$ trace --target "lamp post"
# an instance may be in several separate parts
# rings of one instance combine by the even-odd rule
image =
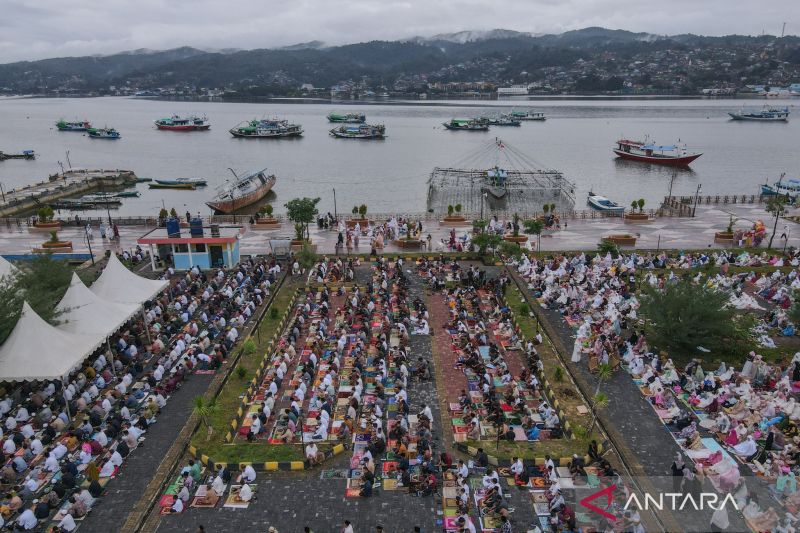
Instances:
[[[336,192],[335,188],[333,188],[334,210],[334,216],[337,224],[338,226],[338,215],[336,197]]]
[[[696,209],[698,202],[700,193],[702,188],[702,184],[698,184],[696,192],[694,204],[692,212],[692,218],[694,218],[695,217]]]
[[[88,228],[86,225],[85,230],[85,237],[88,247],[91,259],[91,260],[93,267],[95,263],[91,246],[89,233]]]
[[[487,196],[487,192],[486,194],[485,192],[481,194],[481,212],[480,219],[483,220],[484,218],[484,198],[488,197]]]

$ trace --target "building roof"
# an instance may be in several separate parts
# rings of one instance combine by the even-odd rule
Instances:
[[[137,240],[138,244],[153,244],[158,245],[181,244],[225,244],[235,242],[243,232],[243,228],[239,226],[221,226],[219,229],[219,237],[212,237],[210,227],[203,227],[203,237],[194,237],[190,235],[189,228],[181,228],[181,232],[179,237],[170,237],[167,232],[167,228],[157,228],[145,234]]]

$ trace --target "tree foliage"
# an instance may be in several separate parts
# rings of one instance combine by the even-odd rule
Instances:
[[[473,236],[472,242],[479,250],[481,254],[485,253],[488,248],[495,248],[502,242],[502,238],[500,236],[493,233],[488,233],[484,232]]]
[[[23,302],[27,301],[34,311],[46,321],[52,324],[57,324],[60,313],[55,310],[55,306],[65,293],[71,279],[71,270],[64,267],[63,263],[52,259],[49,255],[43,254],[30,262],[20,265],[17,273],[0,279],[0,299],[3,303],[0,307],[0,343],[4,342],[15,326],[20,316]]]
[[[698,355],[698,346],[714,350],[725,347],[727,341],[738,337],[737,327],[734,310],[724,306],[729,302],[727,294],[702,285],[694,284],[691,280],[685,279],[668,285],[663,291],[647,286],[643,292],[640,311],[647,321],[646,336],[656,348],[668,350],[672,356],[692,357]]]
[[[313,222],[318,212],[317,205],[321,198],[311,198],[305,197],[303,198],[296,198],[286,203],[287,213],[288,218],[297,224],[303,224],[307,238],[309,234],[308,231],[309,224]]]
[[[517,258],[521,257],[523,253],[523,249],[516,243],[507,241],[501,241],[497,247],[497,250],[499,253],[508,257]]]

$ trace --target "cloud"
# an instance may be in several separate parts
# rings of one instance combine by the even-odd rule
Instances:
[[[800,29],[791,26],[793,20],[800,26],[800,3],[795,0],[778,0],[758,4],[741,0],[675,0],[637,5],[611,0],[296,0],[289,1],[220,0],[69,0],[4,0],[3,16],[0,20],[0,62],[74,55],[105,54],[140,48],[163,49],[187,45],[202,48],[265,48],[318,40],[334,45],[377,39],[389,40],[465,30],[483,30],[501,28],[538,33],[554,33],[591,26],[600,26],[661,34],[694,33],[710,35],[780,33],[782,21],[790,21],[787,31],[797,34]]]

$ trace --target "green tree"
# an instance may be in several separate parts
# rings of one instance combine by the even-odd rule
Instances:
[[[610,253],[612,257],[616,258],[619,254],[619,249],[617,245],[611,241],[603,239],[598,245],[597,248],[598,254],[605,255]]]
[[[773,215],[774,218],[773,231],[768,244],[768,249],[771,249],[772,245],[777,229],[777,225],[780,217],[786,215],[786,206],[785,208],[786,200],[784,196],[777,196],[767,202],[766,210]]]
[[[738,337],[738,333],[734,310],[727,308],[728,295],[701,284],[695,284],[689,278],[668,284],[663,291],[649,286],[645,287],[642,295],[640,312],[647,322],[647,337],[653,346],[668,350],[673,357],[678,356],[691,357],[696,355],[698,345],[712,349],[725,348],[727,342]]]
[[[541,234],[544,228],[544,224],[543,221],[536,219],[532,219],[524,221],[524,232],[527,234],[537,235],[537,251],[541,251]]]
[[[592,414],[591,422],[588,428],[590,433],[593,430],[599,411],[607,407],[609,399],[607,395],[601,391],[601,386],[613,376],[613,370],[608,363],[603,363],[597,366],[595,373],[597,383],[594,395],[591,402]]]
[[[452,216],[454,212],[454,206],[451,204],[447,206],[448,216]]]
[[[642,198],[641,198],[636,201],[640,213],[643,212],[643,208],[645,204],[645,200]]]
[[[193,399],[193,406],[192,413],[200,418],[200,423],[207,428],[207,440],[210,440],[213,433],[213,426],[211,423],[211,419],[219,410],[219,405],[216,398],[208,400],[203,396],[198,396]]]
[[[523,252],[522,248],[516,243],[507,241],[501,241],[497,247],[497,251],[503,255],[513,258],[518,258],[522,256]]]
[[[493,233],[481,232],[483,233],[478,234],[473,237],[472,242],[478,248],[480,253],[483,254],[486,252],[487,248],[491,248],[495,249],[503,240],[500,236]]]
[[[365,218],[366,214],[367,214],[368,208],[366,204],[361,204],[358,209],[358,212],[362,219]]]
[[[60,312],[56,311],[55,306],[62,298],[71,280],[72,271],[64,266],[62,262],[54,260],[49,254],[42,254],[20,267],[17,273],[9,276],[4,276],[0,282],[0,300],[4,302],[0,309],[0,344],[4,341],[11,332],[19,319],[23,301],[27,301],[34,311],[46,321],[52,324],[58,324]]]
[[[317,205],[321,198],[315,198],[313,199],[306,197],[291,200],[285,204],[288,218],[294,222],[303,226],[305,238],[309,238],[309,224],[313,222],[318,212]]]
[[[461,213],[463,208],[462,204],[459,203],[454,206],[455,212],[459,214]]]
[[[53,209],[49,206],[44,206],[38,210],[37,214],[39,219],[43,222],[48,222],[52,220],[55,214]]]
[[[314,266],[318,260],[318,257],[311,246],[306,243],[305,242],[298,253],[297,252],[296,258],[298,262],[303,269],[308,269]]]
[[[268,203],[264,205],[259,209],[258,213],[263,216],[269,218],[271,218],[273,214],[274,209],[272,205]]]

